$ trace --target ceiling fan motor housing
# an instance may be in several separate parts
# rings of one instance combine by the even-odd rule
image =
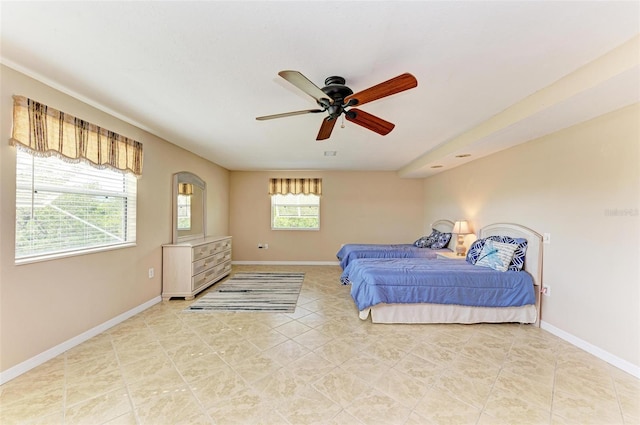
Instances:
[[[329,96],[334,102],[341,101],[345,98],[354,93],[349,87],[345,86],[345,80],[343,77],[335,76],[330,76],[325,81],[325,85],[321,90]]]
[[[332,76],[325,79],[325,84],[326,86],[321,89],[327,96],[333,100],[333,104],[326,106],[327,110],[331,119],[335,119],[343,113],[344,109],[344,99],[354,93],[349,87],[345,86],[345,78],[338,76]]]

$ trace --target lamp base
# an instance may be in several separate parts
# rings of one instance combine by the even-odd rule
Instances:
[[[458,256],[465,256],[466,254],[466,248],[464,245],[464,235],[460,234],[459,233],[457,237],[456,254]]]

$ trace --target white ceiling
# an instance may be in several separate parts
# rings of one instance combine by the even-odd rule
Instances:
[[[599,72],[596,81],[578,83],[573,91],[558,96],[561,78],[579,80],[575,73],[640,33],[640,2],[527,1],[497,2],[401,2],[397,1],[285,2],[1,2],[1,62],[231,170],[394,170],[404,177],[423,177],[639,101],[640,91],[638,63],[616,68],[619,72]],[[321,88],[326,77],[339,74],[355,92],[409,71],[419,80],[417,88],[364,105],[362,109],[396,124],[394,131],[384,137],[349,122],[337,124],[329,141],[314,141],[324,115],[312,114],[258,122],[256,116],[316,108],[315,101],[276,74],[285,69],[299,70]],[[469,159],[453,160],[455,153],[473,153]],[[324,157],[323,151],[337,151],[336,157]],[[430,168],[439,163],[445,168]]]

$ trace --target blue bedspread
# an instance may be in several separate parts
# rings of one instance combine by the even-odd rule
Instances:
[[[351,295],[360,310],[382,303],[422,303],[453,304],[471,306],[498,307],[521,306],[535,303],[533,277],[525,271],[516,271],[499,272],[489,268],[472,265],[465,261],[410,259],[357,259],[351,262],[344,271],[341,279],[352,285]]]
[[[344,269],[348,266],[351,261],[358,258],[423,258],[436,259],[436,252],[452,252],[448,249],[441,249],[419,248],[411,244],[344,244],[336,255],[340,262],[340,266]]]

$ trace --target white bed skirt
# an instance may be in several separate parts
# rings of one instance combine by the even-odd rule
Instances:
[[[366,320],[370,314],[373,323],[455,323],[463,324],[484,323],[537,323],[537,310],[535,305],[528,305],[520,307],[510,307],[494,308],[439,304],[386,304],[382,303],[359,312],[360,319]]]

